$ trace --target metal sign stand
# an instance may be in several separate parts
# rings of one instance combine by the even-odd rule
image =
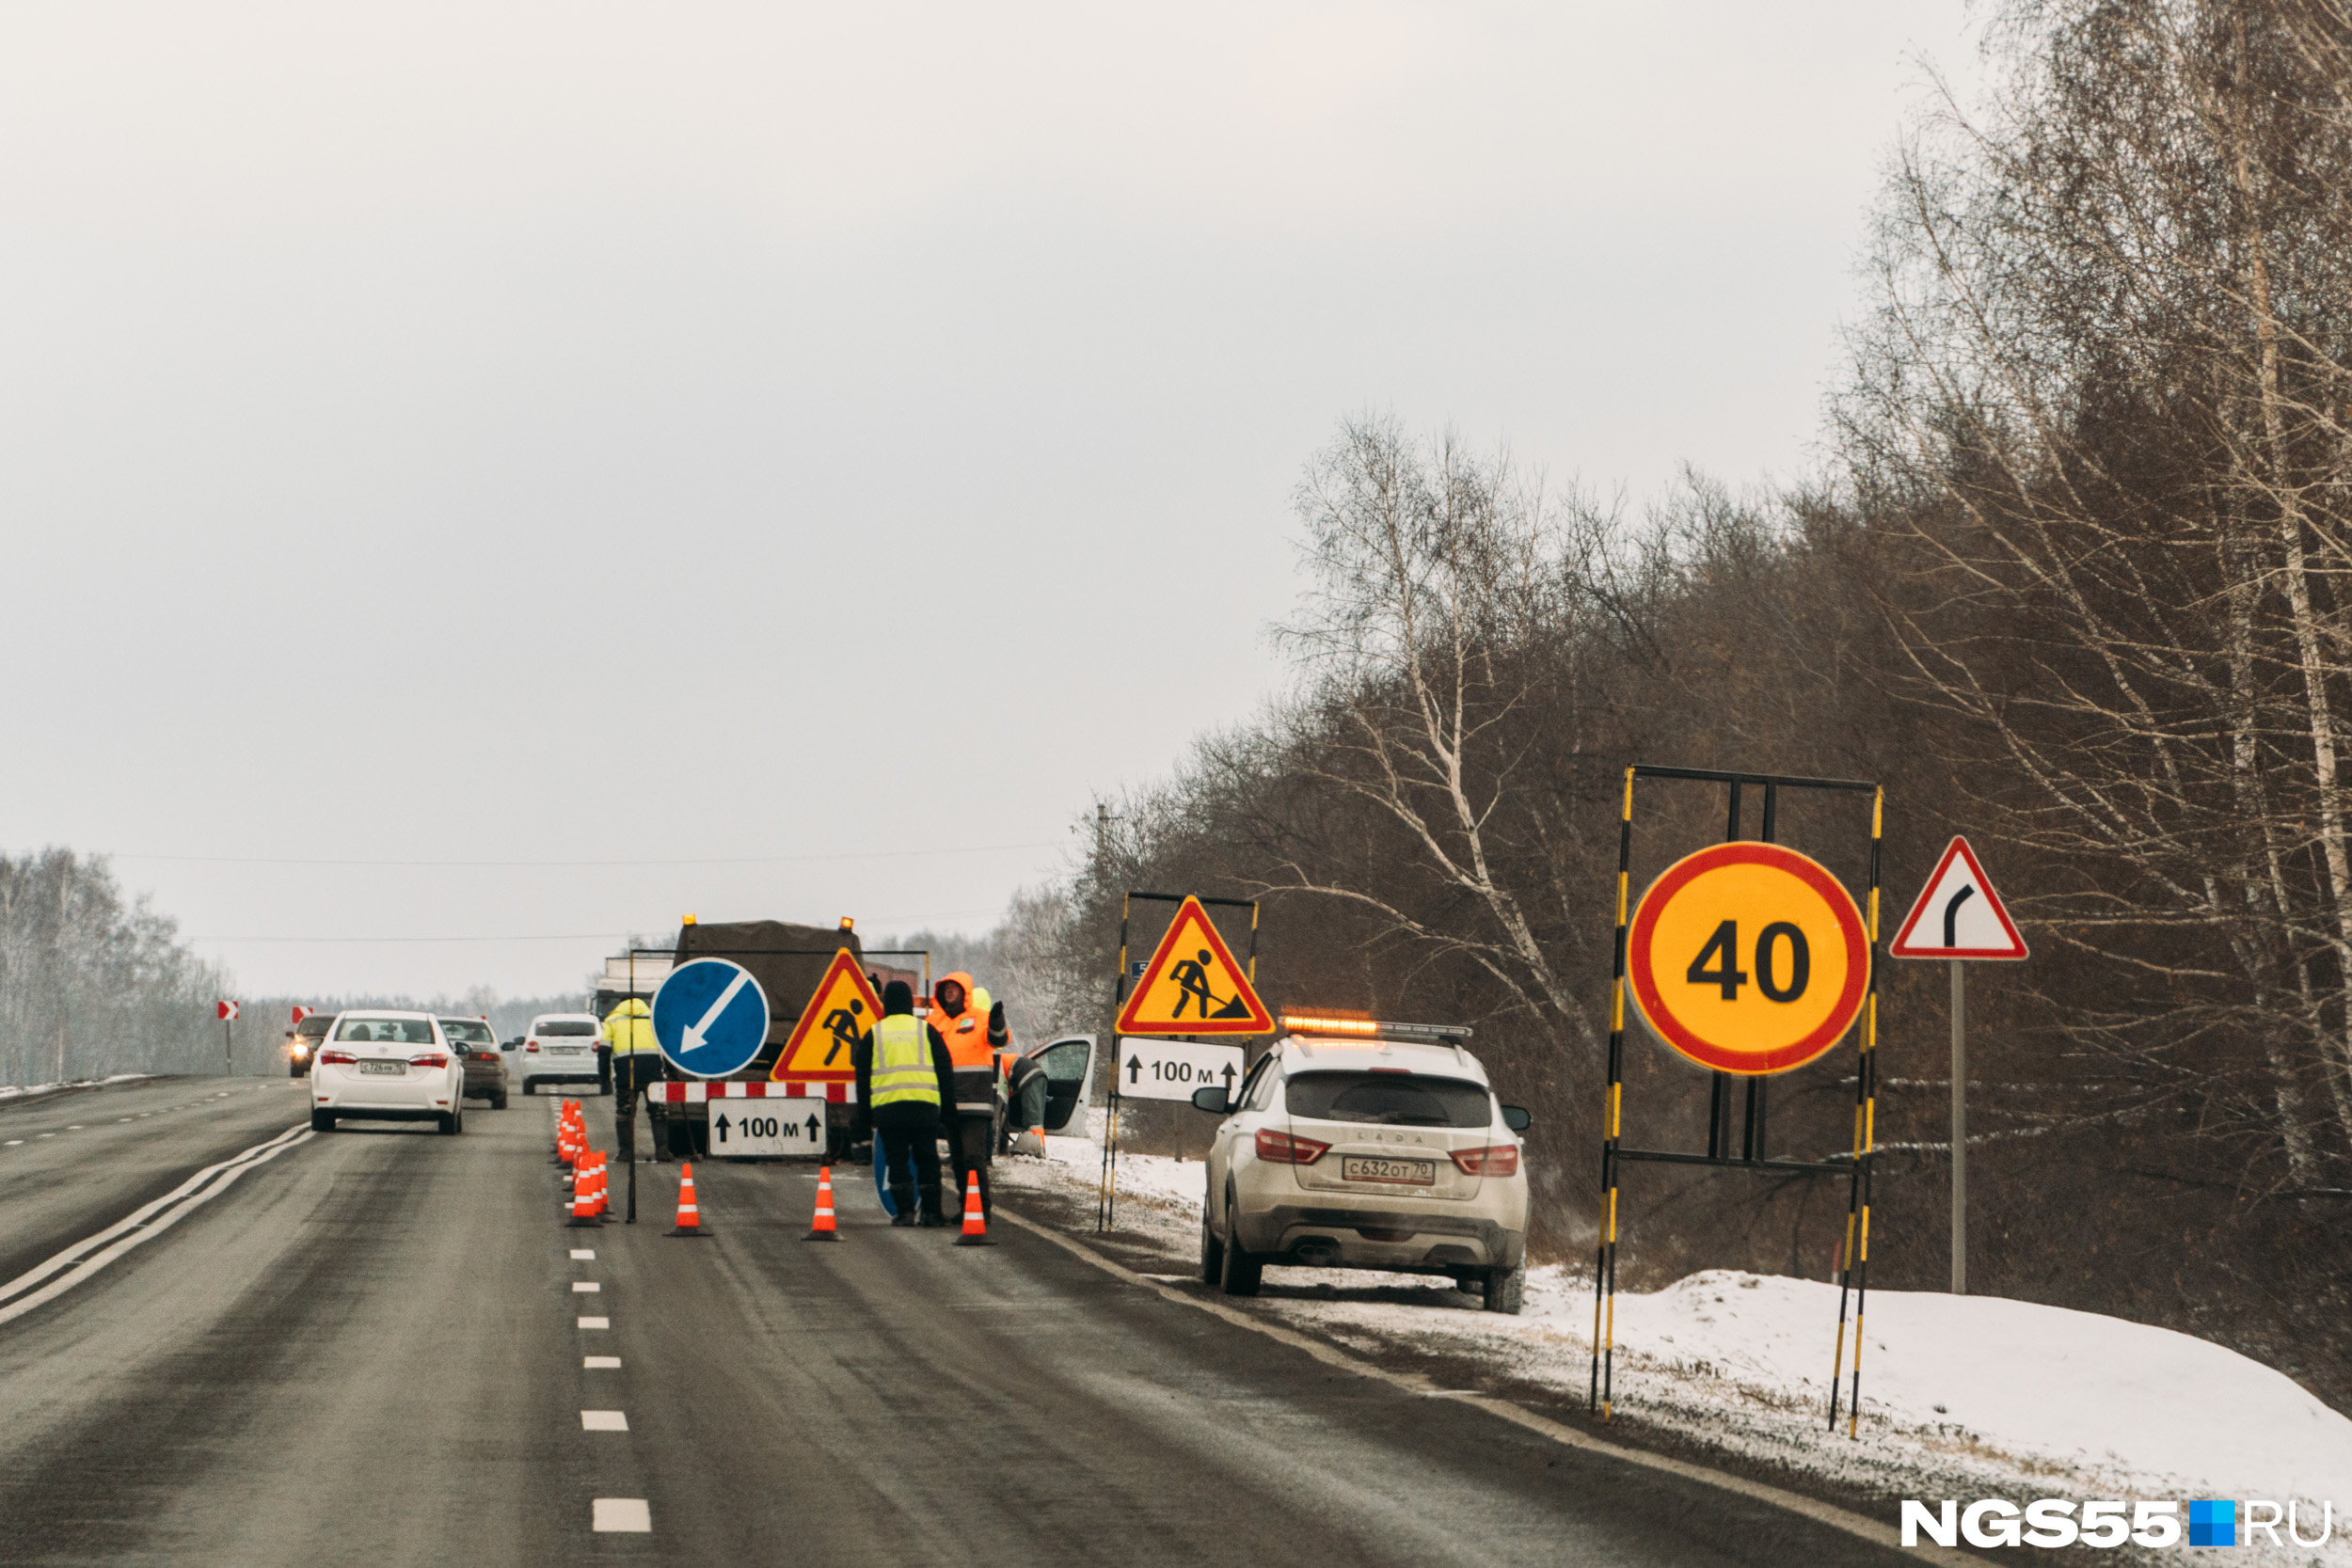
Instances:
[[[1249,946],[1246,961],[1248,981],[1254,989],[1259,925],[1259,904],[1254,900],[1212,897],[1131,890],[1123,895],[1116,977],[1110,1011],[1116,1019],[1126,999],[1130,915],[1133,901],[1139,899],[1182,904],[1187,896],[1196,896],[1202,906],[1246,908],[1250,911]],[[1112,1049],[1097,1214],[1097,1233],[1108,1232],[1115,1226],[1115,1192],[1120,1101],[1117,1062],[1119,1035],[1115,1027],[1109,1034]]]
[[[1785,1175],[1844,1175],[1850,1180],[1846,1243],[1840,1254],[1840,1310],[1829,1420],[1835,1430],[1842,1372],[1848,1292],[1853,1292],[1855,1334],[1853,1404],[1858,1409],[1861,1354],[1862,1294],[1866,1285],[1875,1090],[1879,898],[1883,789],[1872,783],[1636,765],[1626,769],[1621,819],[1602,1155],[1603,1213],[1597,1251],[1595,1323],[1589,1404],[1605,1421],[1612,1418],[1613,1384],[1613,1304],[1618,1243],[1620,1167],[1627,1161],[1689,1164]],[[1761,1077],[1747,1077],[1738,1158],[1729,1154],[1731,1073],[1711,1075],[1708,1148],[1706,1154],[1621,1148],[1629,884],[1634,793],[1636,778],[1719,783],[1727,786],[1726,843],[1741,839],[1742,787],[1758,784],[1764,790],[1759,842],[1775,843],[1778,794],[1782,788],[1869,792],[1872,801],[1866,927],[1872,966],[1861,1019],[1852,1157],[1850,1164],[1771,1159],[1766,1154],[1767,1084]]]

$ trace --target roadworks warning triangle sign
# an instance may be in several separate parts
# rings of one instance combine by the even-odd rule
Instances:
[[[1197,898],[1187,895],[1117,1018],[1119,1034],[1184,1036],[1264,1034],[1274,1031],[1274,1021]]]
[[[856,956],[845,948],[838,950],[778,1057],[770,1080],[854,1082],[852,1053],[859,1037],[875,1025],[882,1007]]]
[[[1894,958],[2013,960],[2028,958],[2027,947],[2001,900],[1963,836],[1954,836],[1915,901],[1889,950]]]

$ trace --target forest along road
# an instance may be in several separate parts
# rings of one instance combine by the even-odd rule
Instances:
[[[1097,1269],[1043,1236],[1000,1221],[998,1247],[954,1247],[953,1232],[890,1229],[863,1174],[842,1173],[839,1243],[806,1244],[815,1174],[803,1165],[696,1165],[705,1241],[668,1238],[677,1167],[641,1167],[639,1225],[566,1229],[548,1150],[551,1106],[518,1099],[505,1114],[472,1106],[462,1137],[389,1126],[297,1138],[152,1243],[0,1328],[0,1506],[10,1563],[374,1564],[793,1561],[1055,1563],[1554,1564],[1880,1563],[1900,1555],[1755,1498],[1547,1440],[1475,1408],[1364,1378]],[[295,1120],[301,1086],[237,1089],[210,1115],[254,1143]],[[52,1170],[103,1190],[92,1221],[122,1197],[80,1159]],[[610,1144],[609,1101],[588,1100],[591,1131]]]

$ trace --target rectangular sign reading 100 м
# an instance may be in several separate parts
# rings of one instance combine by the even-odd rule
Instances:
[[[786,1157],[821,1155],[827,1148],[825,1101],[817,1098],[781,1097],[710,1101],[708,1154],[718,1157]]]
[[[1246,1058],[1242,1047],[1146,1037],[1121,1037],[1117,1055],[1117,1091],[1121,1098],[1189,1101],[1197,1089],[1213,1085],[1234,1091],[1242,1078]]]

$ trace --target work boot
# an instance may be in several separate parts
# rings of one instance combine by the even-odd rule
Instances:
[[[891,1223],[894,1227],[914,1227],[917,1224],[916,1196],[913,1185],[894,1182],[889,1189],[895,1213]]]
[[[937,1183],[928,1183],[922,1188],[920,1227],[924,1228],[945,1227],[950,1224],[943,1212],[941,1189]]]

